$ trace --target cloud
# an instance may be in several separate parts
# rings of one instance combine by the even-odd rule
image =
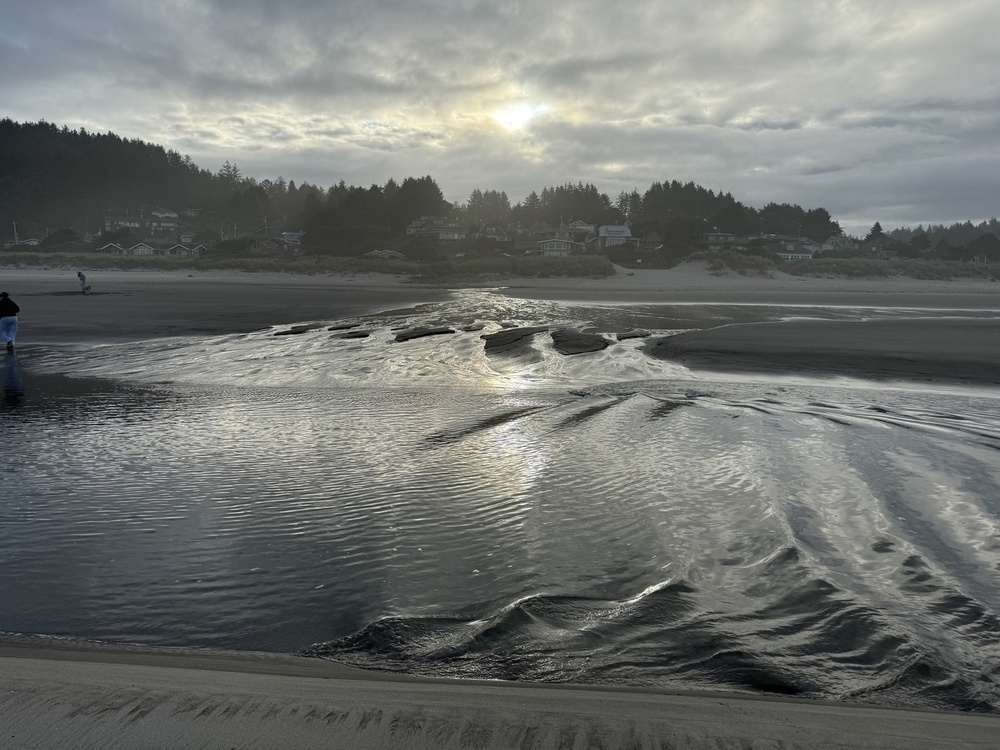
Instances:
[[[190,155],[203,167],[215,170],[227,159],[259,179],[278,176],[327,186],[341,180],[358,185],[431,173],[451,200],[464,200],[473,188],[505,190],[514,200],[547,185],[585,180],[612,194],[666,180],[694,181],[757,206],[772,200],[826,208],[846,225],[863,225],[876,215],[884,226],[916,221],[980,220],[996,214],[1000,96],[993,51],[1000,6],[991,0],[819,0],[719,0],[709,3],[637,0],[626,8],[596,0],[535,2],[462,0],[322,0],[94,0],[22,3],[8,10],[0,34],[0,102],[4,115],[20,120],[39,119],[156,142]],[[503,128],[491,113],[521,107],[538,111],[518,128]]]

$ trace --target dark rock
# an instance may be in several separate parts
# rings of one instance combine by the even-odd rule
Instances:
[[[644,330],[632,330],[634,331],[625,332],[616,334],[617,339],[621,341],[638,338],[647,338],[652,334],[648,331]]]
[[[361,339],[369,337],[371,335],[369,331],[352,331],[350,332],[331,336],[331,338],[338,339]]]
[[[519,346],[525,340],[537,333],[547,331],[548,327],[523,327],[521,328],[510,328],[491,334],[485,334],[480,337],[485,341],[484,347],[487,354],[494,354],[504,352]]]
[[[429,328],[417,328],[399,332],[394,339],[398,342],[401,342],[424,337],[436,335],[457,333],[454,329],[447,327]]]
[[[342,324],[328,327],[327,330],[330,331],[336,331],[347,330],[356,328],[361,324],[355,323],[353,324]]]
[[[572,355],[603,350],[609,346],[612,341],[599,334],[592,334],[570,329],[561,329],[552,332],[553,346],[558,352],[564,355]]]
[[[286,330],[274,333],[275,336],[298,335],[317,328],[319,326],[309,325],[298,325]]]

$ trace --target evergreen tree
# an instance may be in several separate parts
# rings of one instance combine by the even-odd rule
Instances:
[[[868,243],[874,241],[885,239],[885,234],[880,224],[877,220],[867,235],[864,240],[864,243]]]

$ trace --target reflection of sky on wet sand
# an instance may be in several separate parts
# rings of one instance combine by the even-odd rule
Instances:
[[[649,326],[650,318],[498,299],[484,293],[463,302],[355,321],[374,332],[367,340],[344,341],[322,327],[297,335],[255,334],[65,349],[32,355],[25,368],[23,402],[4,416],[7,439],[17,443],[4,484],[14,495],[0,503],[0,629],[165,644],[284,650],[330,641],[333,656],[367,666],[466,676],[599,680],[687,687],[775,688],[817,697],[869,696],[875,702],[996,709],[1000,594],[1000,398],[978,391],[891,388],[806,379],[715,380],[666,363],[644,361],[635,339],[615,340],[602,352],[562,357],[542,332],[511,356],[484,355],[481,334],[547,320],[606,333]],[[396,343],[394,330],[451,324],[456,333]],[[342,640],[379,624],[388,629],[358,652]],[[120,379],[67,378],[59,371]]]

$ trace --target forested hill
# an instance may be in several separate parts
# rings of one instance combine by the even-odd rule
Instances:
[[[689,182],[656,182],[644,192],[621,193],[614,201],[590,183],[545,188],[512,205],[504,192],[475,190],[465,205],[448,204],[431,176],[365,187],[346,186],[343,181],[327,190],[307,184],[245,177],[229,162],[216,174],[200,168],[188,157],[156,145],[111,134],[95,134],[43,122],[20,124],[6,118],[0,121],[0,239],[11,235],[15,221],[19,237],[45,237],[61,229],[94,233],[102,230],[106,214],[147,211],[157,206],[175,211],[197,209],[205,213],[205,229],[229,238],[270,231],[280,226],[303,229],[323,246],[335,241],[358,249],[363,243],[358,235],[379,227],[378,241],[383,243],[382,233],[399,234],[411,219],[424,214],[449,214],[470,226],[495,221],[531,226],[543,222],[551,226],[579,219],[594,224],[630,223],[635,233],[659,232],[666,241],[692,242],[704,232],[713,230],[743,235],[767,233],[807,236],[820,241],[841,230],[825,209],[772,203],[760,209],[743,205],[728,193],[718,193]]]
[[[105,211],[123,211],[141,205],[188,206],[202,208],[218,207],[232,195],[232,186],[173,151],[138,140],[127,140],[113,134],[88,133],[83,129],[76,131],[44,122],[19,124],[4,118],[0,123],[0,215],[6,236],[15,220],[21,236],[44,236],[47,229],[72,228],[82,231],[97,231],[102,227]]]

